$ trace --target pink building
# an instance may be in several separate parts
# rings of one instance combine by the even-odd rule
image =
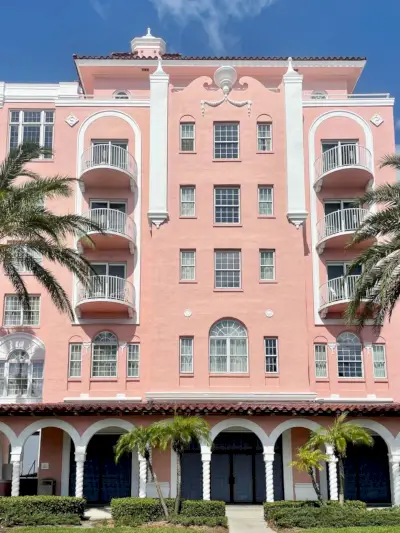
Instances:
[[[3,491],[12,478],[12,495],[27,490],[20,474],[26,440],[39,432],[38,478],[54,478],[56,494],[82,494],[91,502],[108,502],[113,496],[155,495],[142,458],[135,454],[116,467],[112,448],[121,432],[179,413],[204,415],[212,428],[213,448],[194,444],[184,457],[183,496],[248,503],[277,499],[315,498],[309,478],[288,466],[310,431],[330,424],[335,414],[348,410],[356,422],[373,432],[375,448],[348,450],[346,496],[380,504],[400,503],[400,364],[396,348],[400,343],[397,315],[377,335],[369,325],[360,333],[345,325],[342,317],[358,276],[343,277],[357,250],[344,247],[368,211],[356,202],[368,187],[395,180],[394,171],[378,169],[381,156],[394,151],[393,99],[383,94],[360,95],[354,91],[366,61],[358,57],[275,58],[271,57],[192,57],[167,53],[165,41],[148,34],[132,40],[131,51],[103,56],[74,56],[79,81],[54,84],[0,84],[0,156],[24,140],[33,140],[54,148],[54,157],[31,164],[42,175],[65,174],[81,178],[72,200],[48,205],[53,211],[85,213],[104,226],[107,236],[93,234],[95,250],[79,239],[75,244],[91,261],[97,273],[87,290],[62,269],[56,274],[71,296],[76,314],[74,322],[59,314],[29,272],[22,272],[32,297],[32,312],[23,312],[7,280],[1,282],[0,409]],[[174,496],[176,489],[176,456],[153,451],[153,462],[166,494]],[[330,460],[319,478],[324,497],[337,500],[337,466],[331,449],[327,450]]]

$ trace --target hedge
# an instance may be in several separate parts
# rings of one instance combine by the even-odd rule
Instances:
[[[319,508],[320,506],[319,502],[310,500],[306,501],[300,501],[282,500],[284,501],[268,502],[264,503],[264,516],[267,521],[271,516],[277,511],[284,509],[291,509],[295,508],[297,509],[305,507],[314,507]],[[355,508],[366,509],[366,503],[361,501],[355,500],[349,500],[345,502],[345,506],[350,506],[354,509]],[[326,501],[326,506],[336,506],[341,505],[336,501]]]
[[[228,528],[228,521],[227,517],[223,516],[216,517],[212,516],[211,517],[199,516],[185,516],[179,515],[177,516],[172,516],[168,521],[173,524],[178,524],[184,526],[204,526],[208,527],[213,528],[221,526]]]

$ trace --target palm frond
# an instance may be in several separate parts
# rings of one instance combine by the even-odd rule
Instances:
[[[380,168],[383,168],[388,166],[396,169],[400,169],[400,155],[396,154],[388,154],[384,156],[383,157],[380,164]]]

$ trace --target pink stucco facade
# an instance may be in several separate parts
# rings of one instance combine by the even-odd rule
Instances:
[[[84,467],[91,435],[110,435],[160,418],[151,407],[158,404],[195,405],[251,405],[233,418],[220,413],[206,416],[213,428],[222,423],[220,432],[256,432],[265,464],[262,481],[266,499],[274,499],[273,463],[275,442],[282,433],[282,495],[287,499],[310,497],[308,478],[287,467],[310,430],[330,423],[332,417],[310,415],[311,406],[337,405],[338,410],[372,411],[357,419],[385,442],[390,460],[390,502],[399,504],[400,419],[394,415],[377,418],[380,407],[393,409],[399,401],[400,366],[395,348],[400,344],[398,311],[377,335],[369,325],[360,333],[345,324],[342,315],[351,296],[351,281],[341,281],[346,265],[361,250],[344,248],[365,212],[355,201],[370,187],[395,180],[394,171],[379,168],[381,157],[394,151],[393,99],[386,95],[357,95],[355,85],[365,65],[364,58],[195,58],[166,53],[163,40],[149,36],[132,40],[132,52],[104,57],[74,56],[80,81],[48,85],[0,83],[0,157],[4,159],[12,143],[37,135],[41,142],[52,133],[53,159],[32,162],[32,169],[42,175],[61,174],[79,178],[71,198],[45,206],[56,213],[88,213],[103,224],[108,235],[91,235],[95,248],[80,240],[71,241],[98,269],[98,276],[86,291],[79,287],[71,275],[60,267],[55,273],[72,300],[76,315],[73,321],[56,311],[50,299],[29,273],[22,273],[30,294],[38,298],[39,315],[30,322],[12,315],[8,307],[13,287],[3,276],[1,285],[0,314],[3,319],[0,343],[0,368],[4,378],[0,427],[11,446],[10,461],[19,465],[24,440],[34,431],[42,431],[38,476],[55,478],[57,494],[84,493]],[[174,456],[154,451],[154,463],[167,492],[174,495]],[[140,458],[133,458],[131,492],[142,496],[151,490]],[[202,498],[213,496],[211,450],[202,449]],[[305,415],[300,417],[251,414],[254,403],[267,409],[283,406]],[[27,379],[13,381],[15,349],[27,354]],[[147,414],[136,415],[123,409],[136,404],[150,405]],[[337,489],[321,475],[326,497],[337,498]],[[53,418],[40,414],[42,404],[55,404]],[[73,460],[77,485],[72,491],[70,480]],[[115,415],[96,408],[96,404],[115,409]],[[34,393],[34,371],[39,372],[39,385]],[[15,466],[13,494],[19,491]],[[214,333],[223,319],[226,332]],[[336,467],[333,458],[329,465],[331,475]],[[106,341],[96,335],[109,331]],[[9,463],[4,451],[2,463]]]

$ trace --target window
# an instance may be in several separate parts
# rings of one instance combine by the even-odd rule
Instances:
[[[130,163],[128,151],[128,142],[125,140],[91,140],[91,156],[87,162],[87,166],[91,167],[99,165],[107,165],[123,169],[127,169]]]
[[[275,279],[275,250],[260,250],[260,281],[270,281]]]
[[[31,361],[28,353],[23,350],[14,350],[9,356],[6,362],[0,362],[0,396],[5,397],[23,397],[42,398],[43,376],[44,365],[43,361]]]
[[[215,253],[215,288],[241,288],[241,252],[238,250],[217,250]]]
[[[68,374],[69,378],[77,378],[81,377],[82,355],[82,343],[71,343],[69,346],[69,369]]]
[[[274,214],[273,205],[273,187],[269,186],[258,186],[258,212],[260,216],[271,216]]]
[[[358,165],[360,157],[359,152],[358,141],[352,140],[347,141],[343,140],[341,141],[322,141],[322,151],[323,155],[322,160],[322,173],[328,172],[340,166],[347,166]]]
[[[32,142],[49,149],[53,149],[54,117],[54,111],[48,110],[36,110],[24,111],[10,111],[10,122],[9,143],[10,149],[15,148],[24,142]],[[52,159],[52,154],[40,155],[40,159]]]
[[[374,373],[374,378],[386,378],[387,376],[386,367],[386,363],[385,344],[372,344],[373,365]]]
[[[18,272],[22,274],[27,273],[31,273],[31,271],[27,268],[22,259],[21,255],[17,249],[15,253],[15,259],[13,263]],[[41,264],[43,259],[42,254],[34,250],[30,250],[27,246],[24,245],[20,247],[23,255],[28,254],[38,263]]]
[[[184,374],[185,373],[193,373],[193,337],[180,337],[180,373]]]
[[[180,186],[180,217],[195,217],[195,192],[196,190],[194,186]]]
[[[113,97],[114,99],[123,100],[128,100],[130,97],[130,95],[128,91],[123,90],[119,90],[115,92],[114,91]]]
[[[195,122],[188,122],[186,123],[180,123],[180,152],[195,152]]]
[[[95,338],[93,342],[92,365],[92,377],[117,377],[117,365],[118,339],[112,332],[100,332]]]
[[[248,373],[248,341],[246,328],[239,322],[235,320],[223,319],[216,323],[210,330],[210,373]]]
[[[239,123],[214,123],[214,159],[239,159]]]
[[[314,347],[315,374],[315,378],[328,378],[327,355],[327,344],[315,344]]]
[[[257,150],[260,152],[267,152],[272,151],[272,123],[264,122],[258,122],[257,125]]]
[[[127,378],[138,378],[139,376],[140,349],[140,344],[128,344],[127,361]]]
[[[354,333],[346,332],[340,335],[337,339],[338,372],[338,378],[363,378],[362,346],[358,337]]]
[[[265,373],[278,373],[278,339],[276,338],[266,337],[268,338],[264,338],[265,356]]]
[[[240,187],[214,187],[214,222],[218,224],[236,224],[240,222]]]
[[[180,250],[180,281],[195,281],[195,250]]]
[[[13,295],[5,295],[4,316],[4,326],[39,326],[40,310],[40,296],[29,296],[30,305],[30,309],[23,309],[22,303],[17,296]]]

